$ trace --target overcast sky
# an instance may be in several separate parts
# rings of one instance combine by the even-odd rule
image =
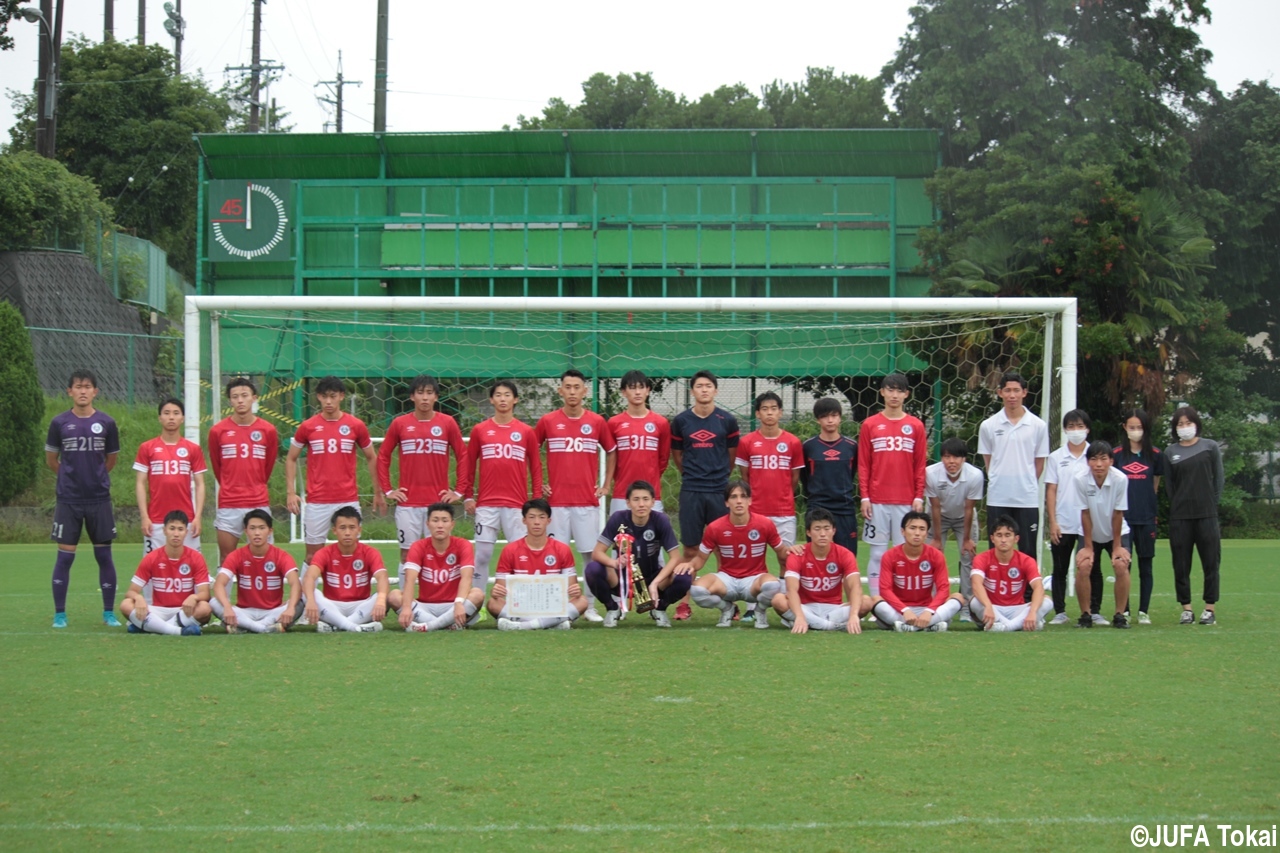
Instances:
[[[799,80],[807,66],[832,66],[839,72],[873,76],[891,59],[908,23],[909,0],[818,0],[772,12],[739,3],[654,0],[639,5],[559,0],[544,4],[498,1],[472,4],[390,0],[388,129],[392,131],[458,131],[499,129],[521,114],[535,115],[552,95],[573,103],[580,99],[582,81],[595,72],[651,71],[662,86],[694,98],[722,84],[740,82],[756,91],[772,79]],[[376,1],[370,0],[270,0],[264,6],[262,58],[283,64],[286,71],[270,92],[289,111],[297,132],[320,132],[333,111],[318,103],[316,82],[335,79],[339,50],[346,79],[363,83],[346,89],[345,131],[372,130]],[[1205,45],[1215,54],[1210,74],[1228,91],[1244,79],[1276,81],[1280,0],[1209,0],[1214,22],[1200,29]],[[226,79],[224,67],[250,63],[252,7],[251,0],[185,0],[183,11],[188,23],[183,52],[183,70],[199,70],[215,89]],[[0,79],[5,89],[29,87],[36,74],[36,26],[19,20],[10,24],[16,50],[0,53]],[[65,0],[64,39],[75,32],[102,39],[103,1]],[[116,38],[137,38],[136,0],[116,0]],[[170,46],[161,1],[147,0],[147,39]],[[14,114],[7,96],[0,105],[1,140],[7,141]]]

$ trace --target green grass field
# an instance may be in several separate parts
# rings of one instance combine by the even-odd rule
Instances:
[[[4,546],[0,615],[0,732],[0,850],[179,849],[230,842],[256,849],[379,849],[425,842],[442,849],[585,849],[1060,850],[1129,849],[1133,824],[1207,824],[1218,849],[1217,823],[1272,825],[1280,816],[1280,674],[1274,542],[1226,542],[1219,626],[1179,626],[1166,550],[1160,550],[1152,626],[1130,630],[1055,628],[1037,635],[981,634],[957,623],[948,634],[790,635],[779,629],[715,629],[709,613],[664,632],[633,616],[613,632],[580,623],[573,631],[498,633],[492,621],[466,633],[319,636],[306,627],[282,636],[226,636],[216,629],[197,639],[136,636],[101,626],[93,558],[84,552],[73,569],[68,631],[50,630],[52,545]],[[135,546],[117,547],[122,567]]]

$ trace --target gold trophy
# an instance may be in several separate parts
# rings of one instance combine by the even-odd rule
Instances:
[[[614,542],[617,553],[619,582],[622,591],[623,607],[625,612],[628,597],[632,598],[636,613],[645,613],[654,609],[655,605],[649,593],[648,586],[634,558],[634,538],[623,525],[615,537]]]

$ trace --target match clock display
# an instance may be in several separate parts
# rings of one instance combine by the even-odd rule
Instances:
[[[208,182],[208,258],[216,262],[239,261],[284,261],[293,258],[293,239],[290,219],[292,188],[291,182],[271,182],[220,180]]]

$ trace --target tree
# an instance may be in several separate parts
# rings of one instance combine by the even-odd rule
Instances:
[[[111,223],[111,206],[100,199],[97,187],[92,180],[73,174],[62,164],[27,151],[0,155],[0,251],[59,245],[67,246],[87,243],[98,227]]]
[[[39,428],[44,409],[43,396],[38,382],[32,345],[22,317],[17,308],[7,301],[0,300],[0,504],[5,503],[35,483],[38,467],[42,461],[42,439]]]
[[[226,100],[232,110],[225,129],[231,133],[249,133],[250,90],[251,84],[249,78],[243,78],[235,85],[225,85],[217,94]],[[266,133],[290,133],[294,128],[293,123],[286,123],[291,113],[285,108],[277,105],[269,109],[262,109],[260,122]],[[261,86],[265,89],[270,82],[274,82],[277,78],[265,74]],[[271,105],[269,101],[264,107]]]
[[[779,128],[873,128],[889,126],[890,115],[880,82],[856,75],[836,74],[833,68],[808,67],[804,81],[789,84],[777,79],[763,88],[763,104],[769,118],[765,126]]]
[[[18,7],[23,4],[26,0],[0,0],[0,51],[12,49],[14,45],[13,38],[8,33],[8,24],[17,15]]]
[[[570,107],[561,99],[551,98],[541,117],[518,116],[518,129],[531,130],[555,128],[580,129],[676,128],[687,126],[685,116],[688,104],[684,97],[658,86],[650,73],[618,74],[616,78],[604,73],[596,73],[583,83],[583,98],[580,104]]]
[[[194,278],[196,197],[197,155],[192,133],[223,131],[230,112],[225,99],[210,91],[202,79],[174,75],[172,54],[160,45],[139,45],[117,41],[95,44],[81,37],[62,45],[59,73],[61,80],[56,158],[75,173],[93,179],[104,195],[115,200],[116,222],[167,250],[173,267]],[[10,132],[15,150],[34,150],[35,100],[32,95],[18,95],[14,100],[19,119]]]

